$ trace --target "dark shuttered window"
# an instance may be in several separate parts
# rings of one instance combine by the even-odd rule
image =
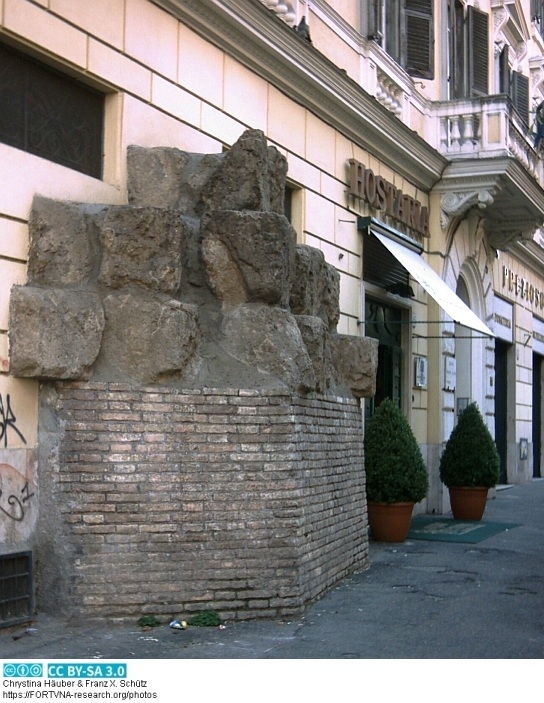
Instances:
[[[432,79],[434,75],[434,43],[433,0],[370,0],[367,4],[368,13],[367,22],[367,36],[381,45],[387,53],[411,75],[420,78]]]
[[[405,61],[405,68],[410,75],[431,79],[434,73],[434,64],[433,60],[434,48],[433,13],[433,0],[406,0],[405,5],[406,56]]]
[[[529,78],[520,72],[513,71],[511,75],[511,95],[513,103],[515,109],[526,125],[529,125]]]
[[[0,45],[0,142],[4,143],[97,178],[102,178],[103,129],[104,115],[104,95],[79,82],[5,46]]]
[[[509,56],[509,48],[506,44],[503,48],[499,57],[499,88],[500,92],[509,96],[512,100],[513,106],[519,116],[528,127],[529,124],[529,78],[520,72],[510,70],[508,58]]]
[[[472,6],[467,7],[468,43],[469,93],[468,97],[480,97],[489,94],[488,78],[489,74],[489,37],[488,39],[489,28],[488,15],[476,9]]]
[[[449,11],[448,39],[450,72],[449,79],[449,98],[456,99],[475,98],[484,96],[489,94],[489,15],[471,6],[466,7],[457,0],[450,0],[448,7]]]

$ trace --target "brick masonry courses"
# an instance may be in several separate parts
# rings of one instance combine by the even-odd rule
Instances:
[[[119,383],[57,382],[44,396],[42,417],[48,417],[45,406],[55,407],[48,442],[42,442],[42,461],[49,464],[48,479],[41,484],[42,504],[53,506],[41,514],[42,546],[36,551],[42,602],[85,618],[132,619],[148,613],[164,619],[206,609],[217,609],[225,619],[250,619],[295,615],[351,571],[367,566],[368,546],[360,411],[357,399],[313,394],[303,397],[281,390],[135,388]],[[46,534],[56,543],[55,559],[49,559]]]

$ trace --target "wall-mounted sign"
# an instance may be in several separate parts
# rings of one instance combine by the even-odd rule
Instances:
[[[444,390],[451,391],[455,391],[456,375],[456,359],[450,356],[446,356],[444,360]]]
[[[497,337],[511,343],[513,342],[513,304],[495,295],[494,303],[493,326],[493,330],[496,336]]]
[[[528,458],[528,439],[526,438],[520,438],[520,460],[527,460]]]
[[[544,291],[541,290],[527,279],[520,276],[507,266],[503,266],[502,273],[502,286],[503,290],[518,298],[525,300],[539,309],[544,309]]]
[[[544,321],[541,320],[533,316],[533,345],[532,343],[533,352],[544,356]]]
[[[414,387],[421,389],[427,389],[427,357],[417,356],[414,360]]]
[[[350,172],[349,189],[349,195],[367,202],[370,207],[375,208],[391,218],[400,222],[425,237],[429,237],[429,222],[428,207],[422,206],[421,202],[405,194],[381,176],[375,175],[373,171],[354,159],[349,159]]]

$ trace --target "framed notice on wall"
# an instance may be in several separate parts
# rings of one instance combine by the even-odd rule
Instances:
[[[456,359],[450,356],[446,356],[444,360],[444,390],[451,391],[455,391],[456,373]]]
[[[420,389],[427,389],[427,358],[420,356],[416,356],[414,360],[414,387]]]

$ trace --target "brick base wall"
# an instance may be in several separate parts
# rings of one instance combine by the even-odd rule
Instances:
[[[368,544],[360,411],[354,399],[323,396],[295,397],[284,391],[135,389],[121,384],[66,383],[44,388],[41,415],[56,420],[42,423],[41,445],[47,453],[41,465],[49,467],[41,483],[42,523],[36,551],[42,586],[38,595],[41,608],[64,606],[73,615],[94,618],[135,618],[147,613],[166,618],[215,608],[227,620],[295,615],[351,571],[367,566]]]

